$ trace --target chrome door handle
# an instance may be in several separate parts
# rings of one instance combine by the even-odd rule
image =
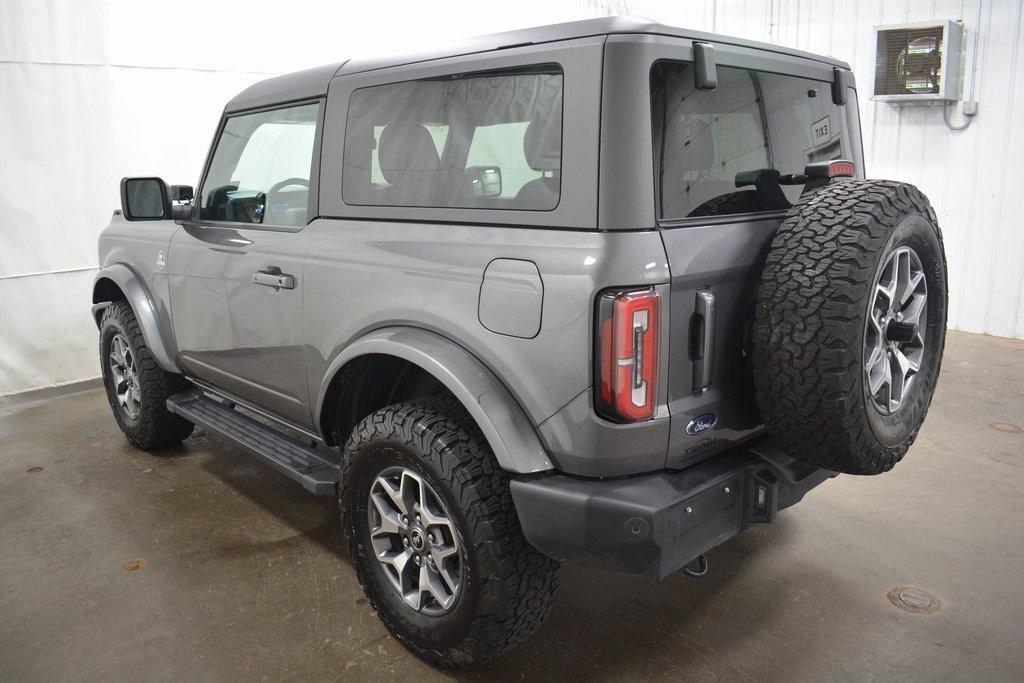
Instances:
[[[282,273],[279,268],[271,267],[264,271],[259,271],[253,274],[253,282],[256,284],[273,287],[279,289],[295,289],[295,279],[293,275]]]

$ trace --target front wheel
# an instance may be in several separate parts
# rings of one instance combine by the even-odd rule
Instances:
[[[118,425],[130,442],[145,450],[155,450],[177,445],[192,432],[194,424],[166,410],[165,402],[169,396],[188,389],[189,384],[183,377],[163,370],[156,362],[146,343],[134,314],[127,302],[118,300],[106,308],[100,323],[100,360],[107,397]]]
[[[466,668],[487,662],[535,633],[552,609],[559,565],[532,548],[523,537],[512,502],[507,474],[499,467],[478,428],[459,404],[452,399],[435,398],[398,404],[369,415],[356,428],[344,448],[341,505],[352,554],[362,588],[390,632],[410,650],[434,666],[447,669]]]

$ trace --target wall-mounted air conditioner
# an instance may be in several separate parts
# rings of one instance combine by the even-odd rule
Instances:
[[[938,101],[959,100],[961,85],[961,46],[963,30],[961,23],[946,21],[880,26],[876,27],[876,58],[873,99],[887,101],[893,104]]]

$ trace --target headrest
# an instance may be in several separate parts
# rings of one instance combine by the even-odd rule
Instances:
[[[414,122],[395,122],[387,125],[381,132],[378,147],[378,158],[382,174],[389,183],[393,183],[398,177],[394,174],[409,171],[436,171],[439,167],[440,161],[436,146],[428,130],[421,124]]]
[[[550,120],[533,119],[527,128],[523,140],[524,152],[528,165],[533,169],[539,171],[549,171],[561,169],[561,121],[558,117]]]

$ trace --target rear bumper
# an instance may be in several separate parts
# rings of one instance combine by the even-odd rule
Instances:
[[[799,502],[807,491],[836,474],[792,460],[771,439],[711,458],[681,471],[665,471],[627,479],[596,480],[560,475],[513,479],[511,489],[523,531],[529,543],[553,558],[641,576],[650,581],[660,581],[709,550],[736,535],[755,522],[771,522],[777,511]]]

